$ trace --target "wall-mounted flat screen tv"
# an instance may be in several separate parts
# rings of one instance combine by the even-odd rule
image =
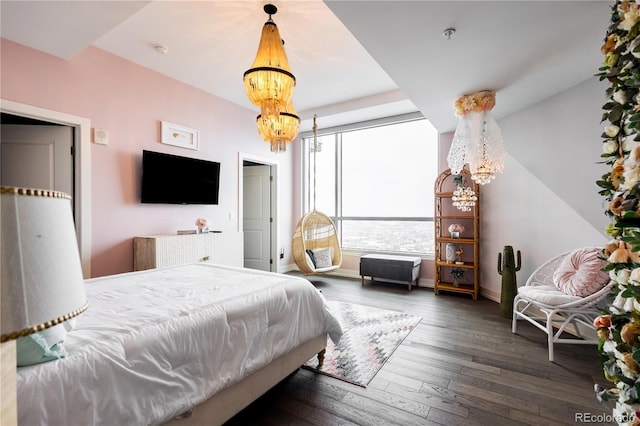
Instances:
[[[218,205],[219,189],[220,163],[216,162],[179,156],[151,151],[143,150],[142,169],[141,202],[146,203],[179,204],[207,204]]]

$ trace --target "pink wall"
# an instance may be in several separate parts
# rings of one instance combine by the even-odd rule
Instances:
[[[238,153],[242,152],[277,162],[279,167],[279,241],[285,252],[285,258],[279,261],[282,269],[292,264],[290,241],[295,226],[302,213],[299,206],[300,182],[299,148],[296,143],[284,154],[271,154],[266,143],[260,139],[255,128],[256,111],[248,110],[93,47],[85,49],[70,60],[63,60],[0,38],[1,56],[0,98],[82,117],[90,118],[92,127],[108,130],[109,146],[91,144],[92,198],[92,248],[91,265],[93,277],[131,271],[133,267],[133,237],[139,235],[172,234],[179,229],[193,229],[196,217],[207,217],[217,230],[238,230]],[[158,151],[222,162],[220,204],[216,206],[191,206],[145,205],[139,203],[140,162],[142,149]],[[200,130],[201,148],[197,151],[166,145],[159,143],[161,120]],[[342,267],[357,272],[359,268],[359,254],[346,254]],[[431,279],[433,275],[433,261],[424,259],[420,277]],[[229,213],[233,214],[234,220],[229,220]],[[245,91],[239,83],[238,90]]]
[[[281,178],[279,200],[287,212],[292,211],[291,184],[292,156],[290,152],[276,155],[269,152],[268,145],[261,140],[255,127],[256,112],[243,108],[93,47],[87,48],[68,61],[1,39],[0,98],[91,119],[91,127],[109,131],[109,146],[91,144],[92,234],[92,277],[130,271],[133,267],[133,237],[138,235],[173,234],[179,229],[194,229],[196,217],[207,217],[214,229],[238,230],[238,152],[278,161]],[[140,201],[141,154],[144,149],[217,161],[221,163],[220,205],[215,206],[142,205]],[[200,130],[200,150],[196,151],[159,143],[161,120]],[[279,224],[283,234],[280,239],[288,246],[293,226],[287,213],[284,223]],[[244,91],[239,75],[238,90]]]

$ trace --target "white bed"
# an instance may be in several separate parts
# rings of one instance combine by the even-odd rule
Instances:
[[[322,295],[306,280],[301,278],[240,268],[203,263],[123,274],[87,280],[86,287],[89,309],[78,317],[74,329],[65,337],[66,358],[18,369],[17,385],[18,419],[20,425],[95,425],[162,424],[173,420],[177,424],[221,424],[322,349],[328,334],[333,341],[339,340],[342,331],[337,320],[329,311]],[[173,419],[186,412],[194,414],[182,420]]]

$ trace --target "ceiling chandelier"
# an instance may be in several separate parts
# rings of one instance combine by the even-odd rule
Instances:
[[[292,100],[294,88],[296,83],[295,76],[292,74],[277,26],[271,18],[277,11],[276,5],[266,4],[263,9],[269,16],[263,27],[257,54],[251,68],[244,73],[244,84],[247,95],[250,101],[261,109],[257,120],[259,133],[263,139],[271,144],[271,151],[276,152],[285,151],[286,144],[290,142],[297,136],[300,121],[293,107]]]
[[[263,140],[270,142],[272,152],[284,152],[286,149],[286,144],[292,141],[297,135],[299,130],[300,120],[296,112],[292,103],[290,103],[280,111],[276,117],[268,117],[264,119],[262,115],[258,115],[257,120],[258,131]]]
[[[480,184],[487,184],[493,180],[497,172],[503,173],[504,165],[504,150],[502,137],[500,129],[490,112],[495,105],[495,91],[487,90],[468,95],[462,96],[456,100],[455,105],[456,114],[460,119],[454,135],[452,143],[447,159],[452,174],[459,174],[466,163],[468,162],[472,180]]]
[[[452,205],[465,212],[471,211],[471,208],[475,206],[478,198],[474,190],[470,187],[464,187],[464,178],[461,173],[454,178],[454,182],[457,186],[452,196]]]

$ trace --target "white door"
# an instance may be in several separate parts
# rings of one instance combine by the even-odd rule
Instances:
[[[73,197],[73,157],[72,153],[73,139],[73,129],[67,126],[27,125],[12,125],[8,124],[0,126],[0,142],[1,174],[0,179],[2,186],[11,186],[31,188],[47,189],[65,192]]]
[[[243,222],[244,244],[244,266],[248,268],[270,271],[272,262],[271,255],[271,168],[267,165],[254,165],[243,167]]]

